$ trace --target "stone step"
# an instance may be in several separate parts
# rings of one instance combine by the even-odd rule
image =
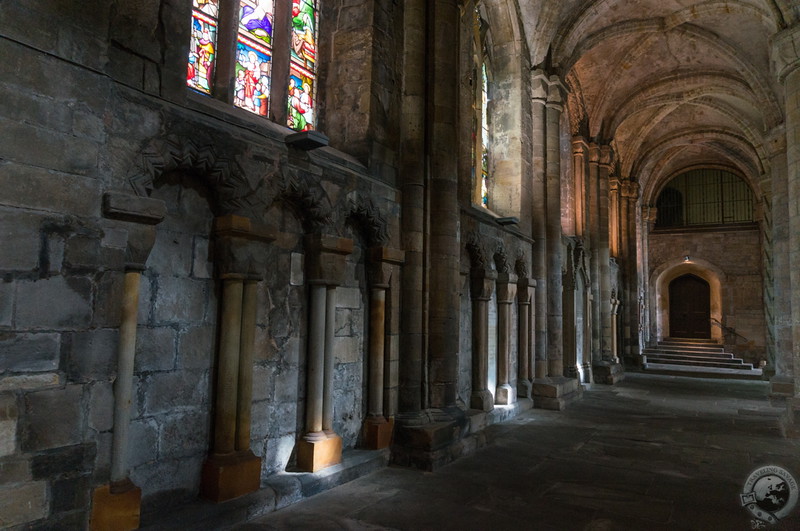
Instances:
[[[754,380],[762,380],[762,369],[749,369],[751,370],[739,369],[707,367],[687,366],[671,364],[658,364],[644,363],[643,368],[647,373],[677,376],[682,376],[702,378],[724,378]]]
[[[733,359],[734,357],[733,353],[719,352],[689,352],[681,350],[670,350],[647,348],[642,351],[643,354],[661,354],[669,356],[680,356],[701,358],[724,359]]]
[[[665,342],[660,342],[656,345],[661,348],[681,349],[696,350],[709,350],[713,351],[718,350],[724,350],[724,345],[718,345],[706,344],[708,345],[694,344],[671,343]]]
[[[706,339],[684,338],[677,338],[667,337],[662,340],[665,342],[675,343],[694,344],[714,344],[718,345],[720,343],[714,339]]]
[[[723,360],[701,360],[694,358],[662,357],[650,355],[645,355],[643,361],[647,363],[664,364],[669,364],[685,366],[732,368],[749,370],[753,370],[752,364],[745,364],[741,359]]]
[[[741,358],[736,358],[731,354],[712,356],[689,355],[678,353],[666,353],[658,351],[644,351],[643,354],[649,358],[654,359],[670,359],[701,363],[704,362],[727,363],[740,364],[744,362]]]

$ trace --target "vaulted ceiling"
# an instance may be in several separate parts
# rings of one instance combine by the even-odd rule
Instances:
[[[800,18],[800,2],[793,0],[570,0],[555,2],[544,0],[519,0],[533,64],[547,64],[563,77],[571,92],[569,110],[573,124],[580,124],[580,133],[601,142],[612,142],[621,175],[640,181],[647,197],[666,178],[682,170],[699,165],[722,166],[738,169],[755,186],[760,176],[769,170],[770,136],[782,122],[783,93],[770,64],[770,38]]]

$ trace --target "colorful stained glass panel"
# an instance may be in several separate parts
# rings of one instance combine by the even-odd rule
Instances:
[[[240,6],[239,31],[261,40],[265,44],[271,47],[273,34],[274,8],[274,4],[273,0],[240,0]]]
[[[211,93],[213,84],[213,75],[215,66],[217,38],[216,0],[210,1],[194,0],[194,7],[192,17],[191,39],[187,73],[187,85],[196,90],[209,94]]]
[[[314,85],[315,81],[312,73],[293,64],[291,66],[289,82],[288,123],[289,127],[298,131],[306,131],[314,128]]]
[[[234,102],[236,106],[245,109],[262,116],[267,116],[269,107],[269,97],[272,62],[269,49],[250,39],[245,39],[240,36],[237,46],[237,59],[235,67],[235,87]]]
[[[481,167],[481,205],[488,208],[489,196],[489,181],[490,177],[489,168],[489,136],[488,111],[488,76],[485,62],[482,66],[481,107],[481,142],[482,146]]]
[[[316,0],[292,0],[291,37],[291,49],[288,110],[288,126],[298,131],[313,130],[315,123],[314,108],[316,65],[318,12]]]

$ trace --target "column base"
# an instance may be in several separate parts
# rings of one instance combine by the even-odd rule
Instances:
[[[623,366],[616,362],[602,362],[594,365],[593,370],[594,379],[595,383],[613,385],[620,382],[625,378],[625,374]]]
[[[504,384],[498,386],[496,390],[495,397],[495,405],[510,405],[514,403],[516,396],[513,387],[509,384]]]
[[[488,412],[492,410],[494,406],[494,399],[491,393],[487,390],[483,390],[479,391],[474,391],[470,398],[470,408]]]
[[[311,437],[310,440],[305,438],[298,441],[296,449],[297,451],[297,466],[301,471],[310,472],[316,472],[325,468],[341,463],[342,459],[342,438],[334,433],[330,433],[327,437],[323,438]]]
[[[795,392],[793,378],[789,376],[777,376],[777,375],[770,378],[770,388],[769,393],[771,399],[785,399],[794,396]]]
[[[517,381],[517,396],[520,398],[532,398],[532,382],[526,379],[522,379]]]
[[[593,378],[593,373],[592,369],[591,364],[586,363],[582,365],[582,383],[586,383],[588,384],[593,383],[594,379]]]
[[[217,503],[236,498],[260,489],[261,459],[253,454],[251,450],[229,455],[216,455],[212,454],[204,464],[202,472],[200,494],[203,498]]]
[[[93,531],[127,531],[139,528],[141,504],[141,490],[128,480],[126,485],[112,489],[110,485],[104,485],[95,489],[93,495],[92,510],[89,529]]]
[[[364,447],[375,450],[390,447],[394,422],[393,419],[387,420],[384,416],[378,417],[370,417],[366,419],[364,426]]]
[[[392,444],[391,464],[429,471],[439,468],[472,451],[468,436],[470,421],[464,411],[457,407],[452,406],[442,409],[434,409],[426,410],[409,418],[409,423],[403,416],[398,416]]]
[[[563,410],[570,404],[582,398],[583,388],[577,379],[562,377],[549,377],[534,380],[533,385],[533,399],[535,408],[553,410]]]

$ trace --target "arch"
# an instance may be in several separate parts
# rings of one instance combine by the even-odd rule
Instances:
[[[255,187],[247,180],[241,167],[234,161],[232,156],[220,156],[211,141],[199,142],[177,135],[169,135],[151,140],[142,151],[136,165],[127,180],[133,190],[138,196],[149,197],[154,189],[155,183],[165,175],[176,170],[186,172],[200,179],[213,193],[213,207],[216,215],[251,213],[255,206],[264,204],[260,192],[261,185]]]
[[[674,258],[655,269],[650,278],[651,293],[649,295],[649,304],[651,328],[651,337],[661,340],[668,336],[669,326],[669,285],[674,279],[687,274],[692,274],[700,278],[709,284],[710,294],[710,313],[711,319],[722,323],[722,287],[726,280],[726,275],[718,266],[706,260],[697,258],[683,256]],[[721,327],[711,327],[711,338],[721,342],[723,338]]]
[[[318,182],[313,181],[307,175],[296,170],[283,163],[279,170],[278,194],[274,198],[271,206],[280,201],[285,202],[301,223],[305,232],[310,233],[319,232],[322,227],[332,223],[332,216],[329,198]]]
[[[364,237],[368,247],[376,247],[384,245],[389,239],[387,222],[380,209],[375,206],[371,199],[366,198],[359,194],[352,194],[348,199],[343,219],[351,221],[358,227]]]

